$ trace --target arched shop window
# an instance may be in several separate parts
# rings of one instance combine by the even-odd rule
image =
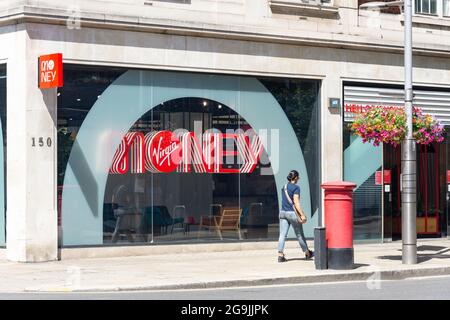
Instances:
[[[276,186],[268,157],[264,150],[258,156],[256,150],[247,147],[247,151],[254,152],[254,158],[262,158],[256,167],[245,173],[237,173],[238,169],[245,165],[238,156],[232,155],[225,161],[222,172],[209,173],[190,167],[188,172],[154,173],[146,170],[142,173],[135,173],[131,168],[124,174],[110,173],[106,185],[103,215],[104,241],[114,243],[130,240],[151,241],[164,241],[207,240],[224,238],[239,239],[256,239],[268,237],[268,225],[276,224],[278,219],[278,205]],[[199,98],[182,98],[160,104],[140,118],[131,128],[129,132],[146,134],[162,131],[184,129],[188,132],[197,132],[196,138],[211,130],[225,134],[233,135],[240,130],[249,129],[249,124],[232,109],[215,101]],[[235,136],[229,136],[230,140],[223,140],[229,152],[238,152]],[[220,216],[224,211],[229,212],[230,216],[227,221],[221,221]],[[134,237],[126,231],[137,233],[139,237]],[[126,215],[119,220],[117,216],[122,213]]]
[[[319,175],[318,96],[319,85],[318,81],[212,75],[172,72],[129,70],[65,65],[65,86],[58,92],[58,150],[59,198],[64,246],[121,244],[263,240],[278,238],[278,211],[281,189],[285,182],[286,171],[297,169],[301,172],[302,204],[312,221],[305,233],[310,236],[318,220]],[[184,156],[175,161],[168,155],[177,153]],[[165,144],[166,138],[173,141]]]

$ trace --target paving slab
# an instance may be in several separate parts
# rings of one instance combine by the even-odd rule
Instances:
[[[16,263],[5,261],[0,261],[0,292],[59,292],[157,290],[230,287],[281,284],[326,282],[362,280],[367,281],[403,279],[413,277],[450,275],[450,239],[418,241],[419,264],[415,265],[403,265],[401,261],[401,241],[383,244],[355,244],[355,268],[351,270],[315,270],[314,260],[306,261],[294,241],[288,241],[286,255],[288,262],[278,264],[276,246],[271,250],[264,249],[217,252],[205,252],[158,254],[143,256],[78,259],[41,263]]]

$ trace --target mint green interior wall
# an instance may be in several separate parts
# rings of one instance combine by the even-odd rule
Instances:
[[[297,169],[302,177],[300,181],[302,206],[306,214],[311,218],[311,210],[309,180],[301,148],[294,131],[282,108],[271,94],[257,79],[246,77],[226,76],[169,72],[131,70],[125,73],[109,86],[90,110],[79,131],[73,146],[65,174],[62,201],[63,245],[98,245],[103,243],[103,198],[109,170],[114,153],[124,135],[140,117],[153,108],[166,101],[187,97],[199,97],[216,101],[225,105],[236,111],[255,129],[278,130],[279,142],[277,152],[272,152],[271,147],[265,145],[274,173],[279,201],[281,197],[281,189],[286,181],[286,175],[289,170]],[[305,227],[305,235],[311,237],[319,219],[317,213]]]
[[[361,138],[354,136],[350,136],[350,146],[344,152],[344,180],[356,183],[357,187],[353,195],[353,218],[354,222],[353,229],[353,236],[355,241],[362,241],[379,243],[382,238],[382,186],[376,184],[375,177],[375,172],[381,168],[382,164],[382,146],[376,147],[369,143],[363,143]]]
[[[377,170],[379,169],[382,164],[382,146],[376,147],[369,143],[363,143],[361,138],[353,136],[351,136],[351,144],[344,152],[344,180],[356,183],[357,187],[356,190]]]

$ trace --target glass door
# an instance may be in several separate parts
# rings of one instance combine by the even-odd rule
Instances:
[[[383,159],[384,169],[390,172],[391,178],[389,187],[385,188],[383,196],[384,196],[384,239],[387,241],[395,239],[401,236],[401,192],[400,188],[401,164],[401,148],[399,147],[395,148],[389,145],[383,145]]]
[[[417,232],[418,237],[437,237],[444,236],[447,232],[447,215],[448,207],[446,198],[447,194],[446,177],[446,169],[448,166],[448,143],[434,143],[427,146],[421,145],[417,145],[417,151],[416,155],[417,165],[417,216],[416,220]],[[385,145],[383,154],[384,168],[390,171],[391,175],[391,186],[384,193],[384,234],[385,238],[391,238],[397,240],[401,239],[401,187],[400,183],[401,175],[401,147],[395,148],[389,145]]]

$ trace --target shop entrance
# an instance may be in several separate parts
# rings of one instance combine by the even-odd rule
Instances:
[[[395,148],[389,145],[375,146],[369,143],[363,143],[361,138],[353,135],[349,130],[349,126],[357,115],[363,112],[364,108],[373,106],[402,107],[404,103],[404,91],[402,86],[348,82],[344,86],[344,120],[343,140],[344,150],[344,180],[353,182],[357,184],[354,194],[354,240],[363,241],[382,242],[401,239],[402,228],[401,217],[401,147]],[[445,126],[446,136],[443,143],[435,143],[428,146],[418,145],[416,149],[417,169],[417,214],[416,221],[418,238],[431,237],[444,237],[450,234],[449,214],[450,208],[450,193],[448,175],[450,171],[450,144],[449,140],[450,122],[450,114],[445,110],[450,110],[450,90],[424,87],[414,87],[414,106],[435,117]]]
[[[434,143],[427,146],[421,145],[417,145],[416,153],[417,167],[417,215],[416,222],[418,238],[431,237],[441,237],[447,235],[448,221],[448,210],[447,171],[449,168],[449,144],[446,138],[445,143]],[[402,228],[401,217],[401,147],[395,148],[387,144],[383,148],[383,166],[385,171],[383,179],[384,190],[383,194],[384,202],[384,238],[387,239],[397,240],[401,239]]]

